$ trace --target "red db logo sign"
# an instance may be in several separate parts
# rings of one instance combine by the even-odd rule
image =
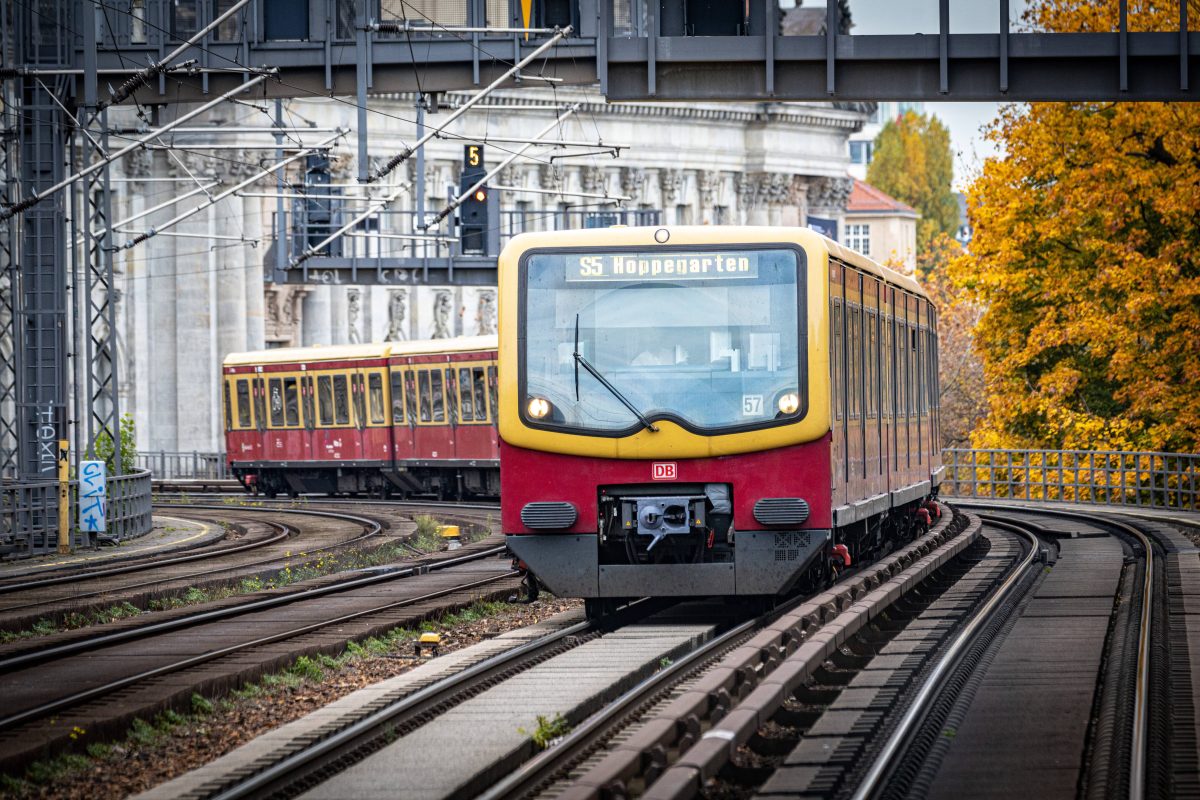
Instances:
[[[677,464],[673,462],[657,462],[652,464],[652,479],[656,481],[672,481],[677,479]]]

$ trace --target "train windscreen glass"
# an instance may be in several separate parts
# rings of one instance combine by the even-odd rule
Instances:
[[[801,344],[803,286],[797,283],[802,267],[798,250],[780,249],[722,249],[637,252],[594,251],[535,253],[526,258],[523,280],[522,413],[527,423],[561,429],[614,434],[643,427],[646,421],[670,419],[692,429],[712,432],[787,423],[805,414],[804,355]]]

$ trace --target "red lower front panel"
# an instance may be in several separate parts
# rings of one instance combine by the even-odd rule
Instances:
[[[802,529],[831,529],[830,440],[829,434],[818,441],[762,452],[702,459],[656,460],[632,460],[602,459],[533,451],[501,443],[502,524],[505,533],[534,533],[521,523],[520,510],[529,502],[562,501],[571,503],[578,511],[577,522],[568,532],[597,533],[598,487],[619,484],[724,483],[732,485],[735,530],[763,529],[753,518],[754,503],[761,498],[800,497],[809,503],[810,514]]]

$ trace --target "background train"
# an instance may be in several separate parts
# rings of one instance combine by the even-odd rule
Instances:
[[[306,492],[386,497],[416,495],[449,498],[499,495],[496,336],[444,340],[322,347],[276,349],[228,355],[223,364],[223,393],[227,460],[232,474],[250,490],[270,495]]]
[[[820,585],[841,567],[878,555],[928,522],[927,500],[936,493],[941,473],[938,439],[936,312],[917,283],[806,229],[718,227],[634,228],[526,234],[512,239],[499,258],[500,447],[502,522],[509,547],[553,593],[586,598],[594,613],[616,598],[656,595],[777,595],[805,583]]]

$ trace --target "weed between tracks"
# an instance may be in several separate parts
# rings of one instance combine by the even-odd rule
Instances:
[[[0,775],[0,797],[117,799],[147,789],[212,760],[271,729],[298,718],[364,686],[401,674],[425,661],[413,655],[413,641],[424,631],[442,634],[441,653],[450,652],[513,629],[535,623],[579,605],[579,601],[560,600],[545,594],[531,605],[482,601],[415,626],[393,629],[384,635],[350,643],[338,656],[300,657],[282,671],[269,674],[223,697],[205,697],[193,693],[188,710],[164,712],[152,720],[136,720],[121,742],[87,742],[86,730],[77,735],[81,751],[30,764],[22,777]],[[546,733],[556,729],[554,720],[546,720]]]
[[[0,644],[48,635],[63,631],[101,625],[147,613],[179,608],[275,589],[345,571],[375,567],[417,558],[410,546],[429,554],[443,549],[444,542],[438,531],[441,523],[429,515],[414,516],[416,530],[406,543],[394,542],[369,550],[353,550],[337,553],[324,553],[311,558],[304,552],[286,553],[282,568],[272,575],[251,576],[234,583],[206,588],[190,587],[181,593],[150,599],[143,609],[128,601],[102,608],[69,613],[59,618],[42,618],[21,631],[0,631]],[[490,526],[463,529],[463,544],[486,538],[491,533]]]

